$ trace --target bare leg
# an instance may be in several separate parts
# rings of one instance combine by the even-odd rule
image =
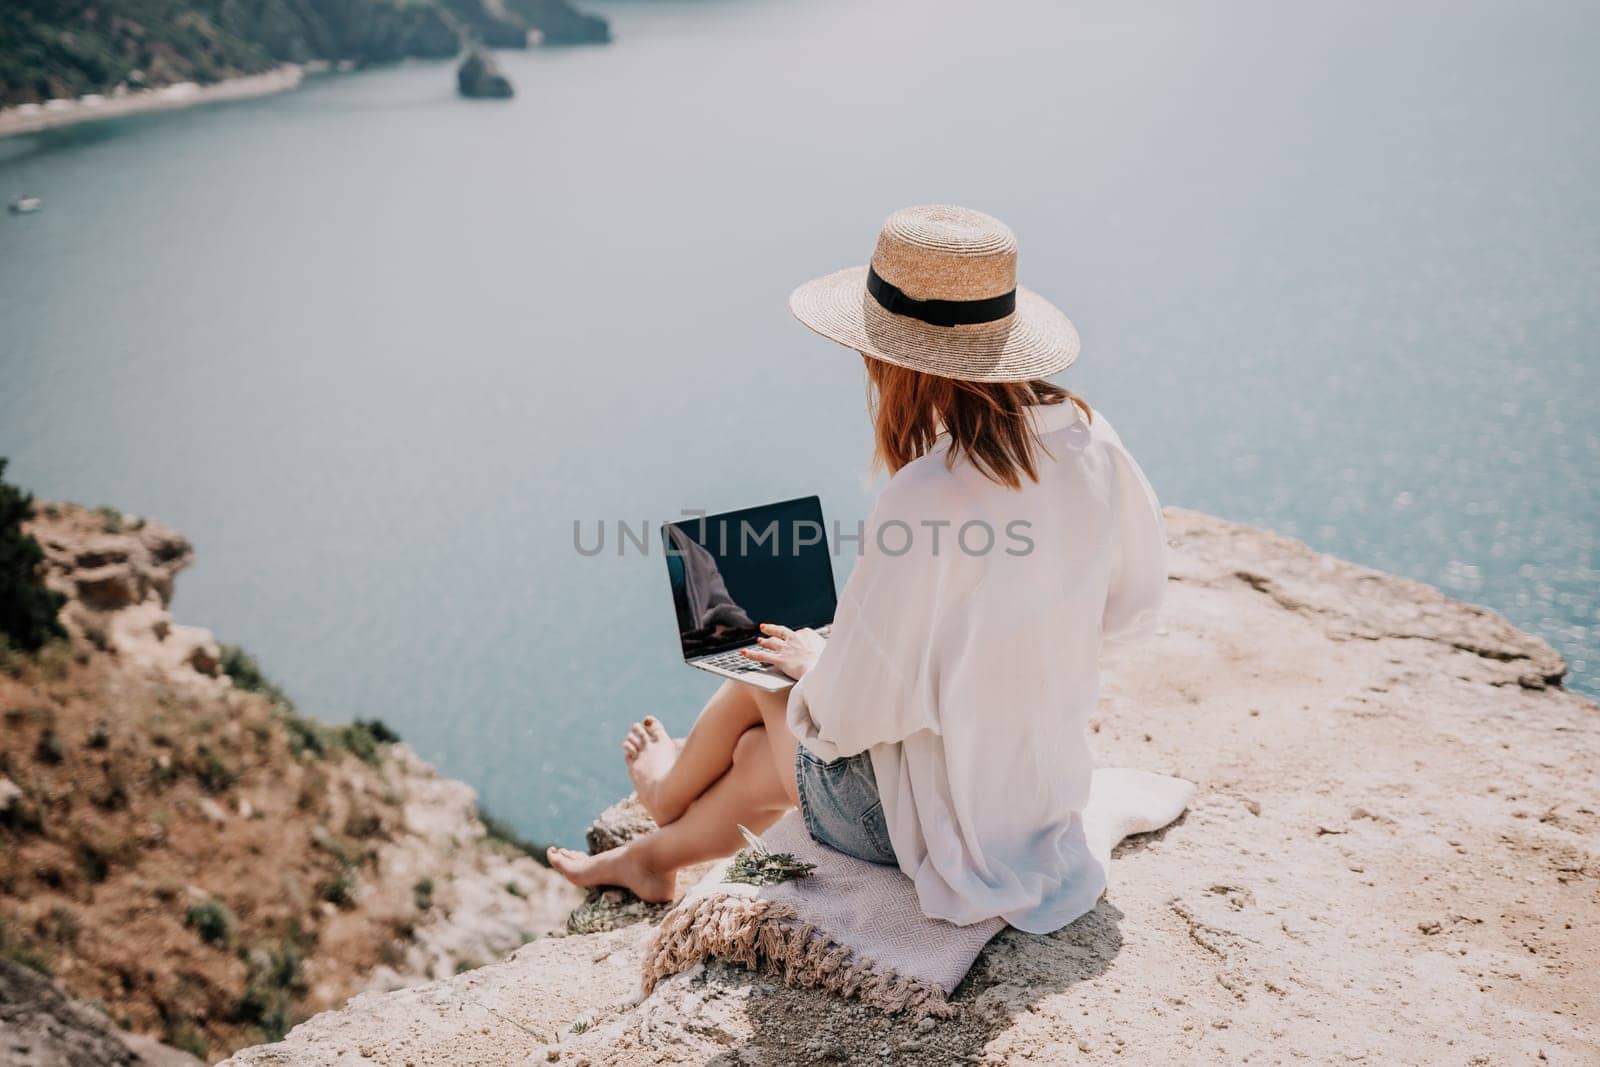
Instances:
[[[765,726],[765,733],[774,763],[774,771],[787,797],[789,806],[799,806],[799,800],[795,771],[798,741],[790,729],[787,719],[788,690],[775,693],[763,690],[753,690],[755,701]]]
[[[628,769],[641,803],[659,825],[665,826],[681,816],[689,804],[726,773],[732,764],[735,746],[746,731],[762,723],[762,715],[753,698],[761,690],[726,680],[705,706],[679,751],[657,719],[649,718],[634,724],[623,744]]]
[[[552,867],[579,886],[621,885],[648,902],[668,902],[676,897],[676,873],[684,866],[732,854],[741,846],[740,823],[757,832],[767,829],[791,804],[790,795],[774,769],[767,729],[758,726],[744,732],[735,744],[731,767],[676,820],[663,828],[641,836],[616,849],[594,856],[552,847],[547,854]],[[792,769],[787,788],[793,789]]]

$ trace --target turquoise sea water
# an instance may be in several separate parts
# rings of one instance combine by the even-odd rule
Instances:
[[[42,194],[42,214],[0,220],[0,453],[37,493],[162,517],[192,535],[200,561],[179,583],[176,613],[252,649],[307,710],[331,719],[380,716],[526,834],[572,842],[594,809],[626,788],[617,740],[646,711],[683,730],[713,682],[678,665],[661,560],[574,552],[572,522],[641,521],[819,491],[830,514],[851,522],[868,508],[867,431],[860,361],[791,323],[783,302],[794,283],[865,259],[881,218],[903,203],[955,200],[998,213],[1021,234],[1023,279],[1073,315],[1086,349],[1064,380],[1111,416],[1165,500],[1276,529],[1500,610],[1568,655],[1574,687],[1600,692],[1600,180],[1600,13],[1593,5],[1165,3],[673,2],[593,4],[614,21],[615,46],[501,56],[519,94],[509,104],[458,100],[450,66],[418,65],[313,80],[292,95],[0,141],[0,195]]]

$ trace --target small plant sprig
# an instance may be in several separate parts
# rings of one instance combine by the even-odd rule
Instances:
[[[773,853],[759,837],[743,825],[737,827],[749,845],[734,856],[724,880],[731,883],[759,885],[773,884],[810,876],[816,865],[798,860],[792,853]]]

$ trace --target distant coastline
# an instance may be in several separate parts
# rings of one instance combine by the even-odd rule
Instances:
[[[0,109],[0,138],[36,133],[85,122],[157,111],[180,109],[211,103],[269,95],[297,88],[307,72],[307,65],[284,64],[267,72],[228,78],[209,85],[187,82],[111,95],[90,94],[73,99],[59,99],[40,104],[24,104]]]
[[[93,5],[23,5],[0,36],[0,137],[35,132],[96,119],[260,95],[295,87],[303,75],[323,69],[354,69],[415,59],[449,59],[473,48],[504,49],[609,43],[611,36],[606,19],[575,9],[568,0],[346,0],[336,4],[289,3],[279,0],[240,5],[227,0],[199,0],[175,6],[140,0],[105,0]]]

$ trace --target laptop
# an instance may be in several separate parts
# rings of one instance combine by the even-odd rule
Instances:
[[[777,623],[793,629],[812,628],[826,633],[838,605],[819,497],[812,496],[662,525],[662,536],[683,657],[689,666],[773,692],[790,687],[794,682],[779,671],[744,658],[739,651],[757,645],[760,623]]]

